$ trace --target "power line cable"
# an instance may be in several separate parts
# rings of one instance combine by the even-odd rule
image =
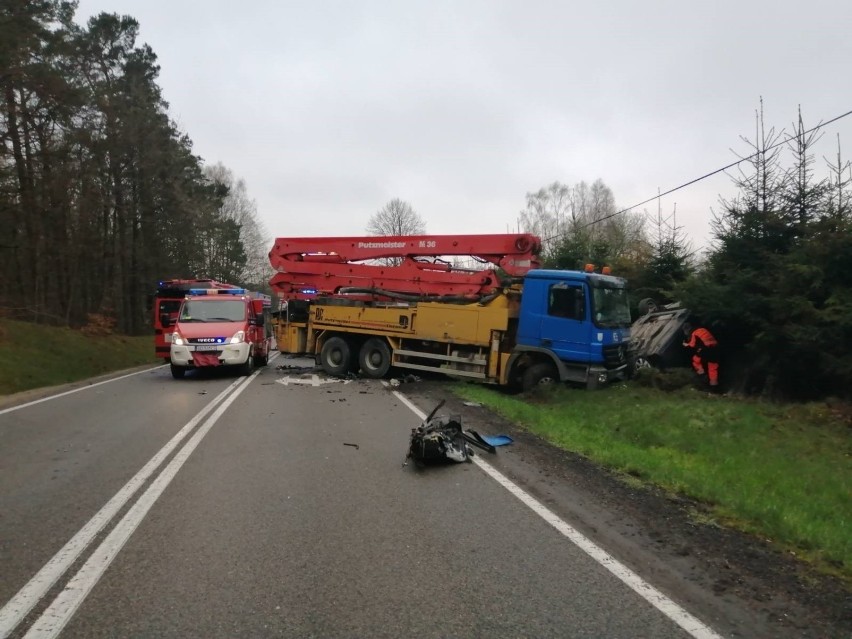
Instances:
[[[787,143],[795,137],[803,136],[822,128],[852,114],[852,109],[850,111],[817,125],[811,129],[795,136],[786,138],[767,148],[752,154],[737,161],[685,183],[638,203],[578,227],[579,230],[604,221],[611,218],[653,201],[705,179],[734,167],[759,155]],[[558,236],[555,236],[547,239],[553,239]]]

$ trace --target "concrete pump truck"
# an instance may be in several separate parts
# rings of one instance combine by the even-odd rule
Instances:
[[[278,238],[268,256],[276,273],[269,282],[287,308],[277,328],[278,350],[287,353],[311,354],[327,373],[338,376],[357,371],[369,378],[383,378],[391,368],[439,372],[447,375],[520,389],[557,381],[585,384],[588,388],[627,376],[631,365],[630,318],[626,281],[605,273],[596,273],[590,264],[585,271],[539,269],[540,239],[531,234]],[[475,259],[474,267],[457,265],[459,255]]]

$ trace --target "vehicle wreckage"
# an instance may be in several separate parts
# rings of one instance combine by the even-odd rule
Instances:
[[[640,301],[638,305],[640,316],[631,324],[631,338],[630,349],[634,354],[634,370],[652,368],[663,369],[689,366],[689,353],[682,346],[683,337],[681,329],[691,316],[690,311],[677,302],[659,306],[650,297]]]
[[[418,467],[430,464],[443,464],[453,462],[459,463],[469,461],[473,454],[472,445],[493,454],[496,453],[496,446],[488,442],[486,438],[475,431],[462,429],[460,416],[448,415],[435,416],[437,412],[446,402],[442,399],[418,427],[412,429],[409,446],[404,465],[411,458]]]

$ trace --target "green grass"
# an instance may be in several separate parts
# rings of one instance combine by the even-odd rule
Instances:
[[[148,363],[155,363],[153,336],[133,337],[117,335],[88,337],[79,331],[66,328],[58,328],[4,319],[0,319],[0,396],[40,387],[51,386],[81,380],[105,373]]]
[[[606,466],[708,504],[713,517],[722,523],[759,535],[813,561],[823,569],[852,580],[852,463],[849,427],[823,404],[783,405],[712,396],[689,389],[667,392],[626,383],[597,391],[558,389],[528,397],[510,397],[483,386],[458,384],[455,391],[464,398],[480,402],[558,446],[583,455]]]

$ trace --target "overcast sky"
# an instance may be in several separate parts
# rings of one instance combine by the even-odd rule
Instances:
[[[527,193],[557,180],[567,184],[601,179],[612,188],[619,208],[629,206],[735,161],[732,150],[748,153],[739,136],[754,138],[754,117],[762,95],[767,124],[790,130],[801,104],[806,124],[812,126],[852,110],[852,3],[847,0],[627,1],[454,1],[348,2],[256,0],[79,0],[78,22],[102,11],[131,15],[140,22],[140,41],[151,45],[161,64],[160,83],[171,114],[207,163],[222,162],[245,180],[270,237],[364,234],[368,218],[394,196],[410,202],[434,234],[501,233],[514,225]],[[661,199],[663,213],[677,209],[677,219],[697,247],[707,243],[711,211],[732,189],[729,177],[720,175]],[[852,159],[852,115],[826,127],[815,172],[826,175],[822,155],[835,159],[838,133],[847,158]],[[641,207],[656,213],[656,201]]]

